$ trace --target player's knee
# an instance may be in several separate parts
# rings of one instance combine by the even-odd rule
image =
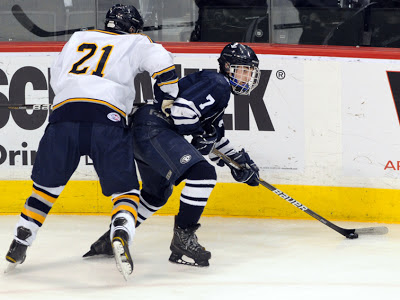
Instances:
[[[197,163],[190,168],[186,173],[186,179],[195,180],[205,180],[203,179],[216,180],[217,178],[217,173],[216,175],[215,167],[211,165],[211,164],[204,160]]]
[[[141,190],[141,197],[150,205],[156,207],[161,207],[166,204],[166,203],[168,199],[172,193],[172,189],[168,189],[163,195],[156,195],[158,196],[149,193],[144,190]]]

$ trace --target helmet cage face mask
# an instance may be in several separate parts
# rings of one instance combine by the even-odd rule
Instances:
[[[260,71],[257,66],[241,65],[229,65],[229,81],[231,85],[233,93],[239,95],[248,95],[258,86],[260,77]]]

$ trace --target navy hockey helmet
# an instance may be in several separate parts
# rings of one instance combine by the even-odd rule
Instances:
[[[249,46],[234,42],[224,47],[218,60],[220,68],[220,72],[228,78],[230,83],[232,92],[238,95],[248,95],[257,87],[260,78],[259,61],[254,51]]]
[[[105,22],[105,29],[110,29],[122,31],[129,33],[135,33],[142,32],[144,23],[142,18],[138,10],[134,6],[130,5],[114,4],[108,11],[106,15]]]

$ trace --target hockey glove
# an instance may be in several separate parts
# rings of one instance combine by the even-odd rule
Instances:
[[[251,186],[259,186],[259,169],[257,166],[244,149],[243,149],[238,152],[230,156],[229,157],[240,165],[243,168],[239,170],[235,168],[230,166],[232,175],[235,180],[239,182],[245,183]]]
[[[162,101],[161,107],[162,111],[167,117],[169,116],[171,112],[171,108],[174,102],[174,100],[166,99]]]
[[[217,134],[216,130],[214,126],[210,126],[212,127],[207,131],[209,132],[205,132],[201,135],[193,135],[193,140],[192,138],[191,144],[203,155],[208,155],[212,150],[217,140]]]

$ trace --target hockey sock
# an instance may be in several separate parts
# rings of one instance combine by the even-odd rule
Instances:
[[[142,189],[141,194],[140,201],[138,209],[138,215],[137,219],[136,226],[137,227],[156,212],[157,211],[162,208],[165,203],[166,203],[168,199],[161,199],[154,196],[150,194],[143,190]]]
[[[64,186],[57,187],[53,188],[47,187],[42,186],[34,182],[31,196],[27,199],[23,208],[18,222],[15,228],[14,238],[22,244],[29,246],[32,244],[36,237],[37,232],[44,222],[47,216],[53,205],[64,188]],[[31,236],[24,240],[19,239],[17,236],[17,229],[21,226],[31,230],[32,234]]]
[[[215,168],[206,161],[201,161],[201,162],[191,167],[186,174],[186,184],[182,191],[180,199],[180,205],[179,212],[176,218],[176,222],[179,227],[183,229],[187,228],[196,224],[199,220],[209,197],[216,183],[216,175]]]

